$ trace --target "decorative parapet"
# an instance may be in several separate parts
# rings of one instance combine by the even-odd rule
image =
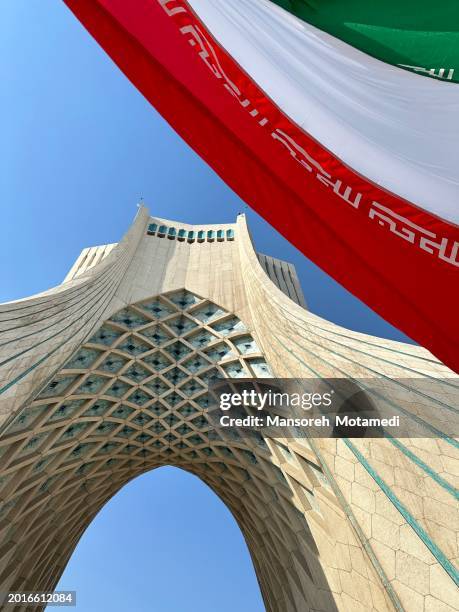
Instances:
[[[159,238],[167,238],[171,240],[186,241],[189,243],[213,242],[233,241],[235,236],[234,228],[221,229],[187,229],[155,223],[149,223],[147,229],[148,236],[155,236]]]

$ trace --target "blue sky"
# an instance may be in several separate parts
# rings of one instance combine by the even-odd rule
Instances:
[[[20,298],[59,284],[83,247],[118,241],[131,222],[141,196],[154,215],[194,223],[232,223],[239,211],[246,212],[258,250],[295,263],[311,311],[346,327],[398,340],[407,339],[314,266],[245,205],[176,135],[109,60],[60,0],[2,0],[0,7],[0,75],[3,91],[0,100],[1,133],[0,160],[0,195],[3,209],[0,227],[0,261],[2,275],[0,302]],[[214,494],[191,475],[165,467],[135,480],[107,505],[86,532],[62,578],[62,587],[78,590],[78,610],[178,612],[257,611],[263,609],[247,550],[232,517]]]

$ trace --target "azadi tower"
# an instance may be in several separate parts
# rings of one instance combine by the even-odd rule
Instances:
[[[85,249],[61,285],[36,296],[0,305],[0,591],[52,591],[83,533],[99,510],[128,481],[149,470],[169,464],[196,474],[226,503],[243,532],[256,572],[267,612],[401,611],[442,612],[459,609],[457,573],[459,516],[456,488],[459,460],[456,440],[443,433],[434,409],[437,404],[454,414],[453,391],[459,384],[456,376],[422,348],[349,331],[308,312],[293,266],[255,252],[243,214],[238,216],[235,224],[194,226],[150,217],[147,208],[141,207],[129,231],[119,243]],[[411,439],[377,438],[332,439],[303,437],[276,438],[209,435],[206,413],[208,381],[217,373],[225,377],[329,377],[417,379],[444,380],[430,414],[419,416],[426,395],[399,409],[426,431],[426,436]],[[14,610],[38,609],[19,603]]]

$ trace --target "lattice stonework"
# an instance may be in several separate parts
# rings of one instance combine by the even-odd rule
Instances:
[[[6,584],[19,558],[28,557],[27,584],[53,585],[85,528],[103,504],[130,479],[148,470],[163,465],[175,465],[197,474],[219,494],[235,515],[249,543],[256,567],[263,567],[265,599],[269,598],[270,582],[283,592],[280,580],[295,576],[299,583],[314,582],[315,551],[314,544],[304,513],[309,510],[320,521],[321,513],[313,493],[313,487],[329,486],[318,465],[299,456],[280,443],[255,437],[250,440],[234,437],[222,439],[216,431],[209,431],[206,409],[208,404],[207,389],[211,378],[271,376],[271,372],[257,344],[242,321],[209,301],[184,290],[134,304],[118,312],[102,325],[46,386],[34,401],[14,419],[0,442],[0,456],[2,463],[0,521],[8,528],[0,553],[3,560],[1,582]],[[309,550],[311,569],[302,555],[300,567],[287,571],[293,542],[299,535]],[[287,478],[280,466],[283,459],[295,464],[311,488]],[[47,542],[60,539],[60,546],[47,547]],[[11,542],[26,542],[27,550],[20,543],[13,549]],[[276,501],[276,511],[269,506]]]

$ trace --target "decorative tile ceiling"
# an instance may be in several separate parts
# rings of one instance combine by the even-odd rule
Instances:
[[[286,499],[300,499],[295,489],[291,488],[276,465],[275,442],[258,439],[243,439],[231,429],[226,436],[209,428],[207,412],[209,382],[215,378],[271,377],[270,369],[248,329],[235,315],[192,293],[183,290],[130,305],[116,313],[97,330],[46,386],[36,399],[11,422],[0,441],[0,456],[5,476],[0,481],[0,519],[13,515],[17,524],[31,525],[28,501],[34,489],[38,497],[34,499],[33,512],[43,502],[52,513],[59,512],[65,524],[72,522],[76,512],[84,513],[90,503],[94,512],[126,482],[144,471],[163,465],[176,465],[195,473],[212,487],[232,509],[239,507],[243,494],[247,508],[246,517],[250,517],[250,508],[271,498],[278,489],[284,489]],[[298,510],[290,503],[284,510],[289,521],[294,521]]]
[[[116,449],[116,455],[145,456],[145,450],[153,460],[163,463],[171,462],[171,454],[161,455],[168,448],[177,457],[185,458],[194,449],[199,448],[197,456],[210,457],[209,450],[203,451],[208,442],[206,409],[208,405],[207,386],[213,378],[270,375],[269,367],[245,325],[234,315],[188,291],[182,290],[128,306],[114,314],[77,352],[30,406],[17,417],[10,427],[11,432],[23,432],[25,439],[22,452],[31,452],[45,446],[47,440],[55,439],[49,450],[65,441],[75,440],[74,448],[68,447],[67,455],[87,460],[97,453]],[[52,436],[51,423],[62,431],[59,436]],[[39,432],[29,433],[38,420],[41,424]]]

